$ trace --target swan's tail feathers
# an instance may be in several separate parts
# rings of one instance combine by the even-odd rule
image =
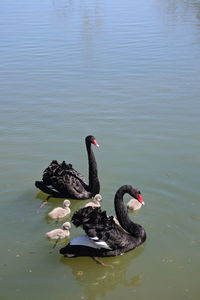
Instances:
[[[42,181],[35,181],[35,186],[41,190],[43,192],[51,195],[55,195],[55,197],[58,193],[59,195],[59,191],[57,190],[52,186],[48,186]]]
[[[45,185],[43,181],[35,181],[35,186],[43,192],[49,194],[51,194],[51,190]]]
[[[108,232],[117,226],[114,222],[112,216],[107,216],[106,212],[105,211],[101,211],[101,207],[85,207],[74,213],[72,217],[72,222],[76,227],[81,226],[82,226],[87,235],[92,239],[98,238],[100,240],[102,239],[102,235],[104,231]]]
[[[35,186],[40,189],[43,188],[44,183],[42,182],[44,181],[35,181]]]

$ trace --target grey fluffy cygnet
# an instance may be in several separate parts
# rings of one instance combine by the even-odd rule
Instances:
[[[65,199],[63,203],[63,207],[59,207],[55,208],[50,212],[49,211],[48,215],[50,218],[58,220],[63,218],[67,216],[71,211],[69,207],[71,203],[70,202],[68,199]]]
[[[87,203],[84,207],[92,206],[93,207],[100,207],[100,201],[102,200],[102,196],[100,194],[96,194],[94,197],[94,200],[90,202]]]
[[[46,233],[46,235],[49,239],[53,240],[57,240],[56,241],[54,245],[53,247],[54,249],[56,245],[59,240],[62,239],[66,238],[70,236],[70,230],[71,226],[70,222],[65,222],[62,226],[62,228],[55,229]]]
[[[138,210],[142,207],[142,203],[140,203],[136,198],[135,200],[134,198],[130,200],[127,204],[127,208],[134,211],[137,210]]]

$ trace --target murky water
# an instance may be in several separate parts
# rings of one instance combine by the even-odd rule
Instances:
[[[199,121],[200,63],[200,2],[192,0],[138,1],[131,0],[115,1],[96,0],[92,1],[80,0],[9,1],[1,0],[0,5],[0,66],[0,113],[0,151],[1,155],[0,206],[1,245],[0,250],[0,296],[1,300],[14,299],[86,299],[90,300],[131,298],[138,299],[199,299],[199,229],[200,219],[199,215],[200,125]],[[45,232],[61,225],[48,220],[47,213],[54,207],[61,204],[61,200],[53,198],[45,208],[39,209],[43,196],[34,186],[34,181],[40,179],[43,170],[52,159],[65,160],[87,176],[87,160],[83,137],[93,133],[101,147],[95,150],[98,165],[103,197],[102,208],[114,215],[113,200],[114,194],[118,187],[124,184],[131,184],[141,189],[146,206],[131,216],[147,230],[147,240],[143,246],[120,257],[103,259],[106,263],[113,264],[114,268],[105,268],[96,264],[89,258],[63,259],[58,251],[67,241],[61,242],[53,251],[52,244],[45,237]],[[84,205],[84,201],[71,201],[72,212]],[[83,232],[79,229],[72,228],[71,238]]]

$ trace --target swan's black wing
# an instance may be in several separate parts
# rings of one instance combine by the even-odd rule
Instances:
[[[56,160],[53,160],[49,166],[44,170],[43,175],[42,181],[36,182],[36,187],[40,188],[43,191],[52,195],[60,197],[68,197],[74,199],[87,199],[91,197],[91,195],[88,191],[88,186],[82,175],[77,171],[73,168],[71,164],[66,164],[64,160],[60,165]]]
[[[44,170],[42,179],[44,183],[48,185],[52,184],[52,178],[53,180],[56,176],[57,177],[61,179],[62,177],[64,182],[65,180],[65,176],[69,177],[72,176],[87,186],[87,183],[84,178],[82,174],[81,174],[73,168],[71,164],[66,164],[66,162],[64,161],[60,164],[55,160],[53,160],[49,166]]]
[[[95,244],[97,246],[110,250],[123,249],[129,244],[131,236],[118,225],[114,221],[112,216],[107,216],[106,212],[101,210],[101,208],[86,207],[79,210],[79,211],[75,212],[72,218],[72,223],[76,226],[82,226],[87,235]]]
[[[88,190],[88,186],[78,177],[73,173],[75,172],[68,171],[64,176],[60,177],[60,176],[53,178],[53,182],[52,183],[54,187],[55,187],[64,194],[68,194],[70,196],[69,197],[77,199],[86,199],[91,198],[91,194]]]

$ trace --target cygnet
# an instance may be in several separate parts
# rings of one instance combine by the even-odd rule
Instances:
[[[46,233],[46,235],[49,239],[53,240],[57,240],[56,241],[55,243],[53,247],[54,249],[56,245],[59,240],[62,239],[66,238],[70,236],[70,230],[71,226],[70,222],[65,222],[62,226],[62,230],[61,228],[59,229],[55,229]]]
[[[142,207],[142,203],[140,203],[136,198],[135,200],[134,198],[130,200],[127,204],[127,208],[134,211],[140,209]]]
[[[100,194],[96,194],[94,197],[94,200],[90,202],[89,202],[84,206],[86,207],[90,206],[95,207],[100,207],[100,201],[102,200],[102,196]]]
[[[63,203],[63,208],[61,207],[54,208],[51,212],[48,213],[48,215],[50,218],[58,220],[63,218],[67,216],[71,211],[69,207],[71,203],[70,202],[68,199],[65,199]]]

